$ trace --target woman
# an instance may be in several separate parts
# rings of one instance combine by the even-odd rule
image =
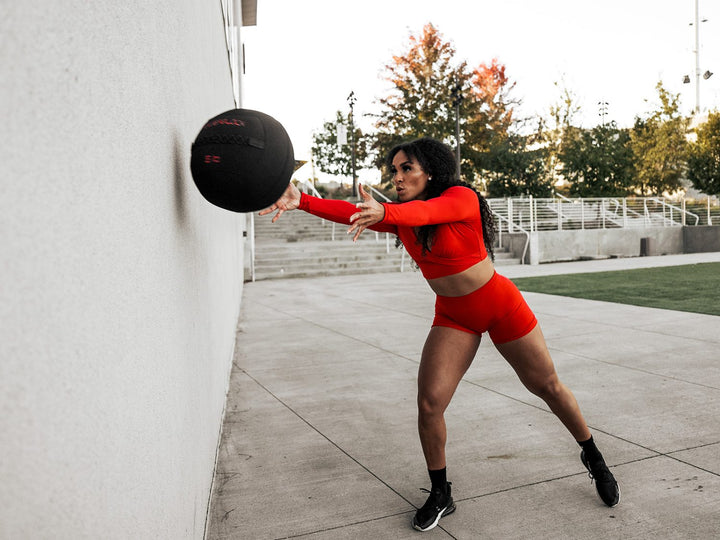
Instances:
[[[436,295],[435,317],[423,349],[418,374],[418,422],[419,434],[431,482],[430,496],[413,518],[412,525],[421,532],[434,528],[441,517],[455,510],[446,471],[444,412],[476,353],[483,333],[488,332],[496,347],[529,390],[544,400],[581,446],[581,460],[594,480],[600,497],[607,506],[617,505],[620,495],[618,487],[595,444],[573,394],[559,380],[537,320],[514,284],[494,271],[493,261],[494,222],[489,206],[481,195],[457,179],[455,156],[447,146],[433,139],[423,138],[394,147],[386,162],[392,173],[399,203],[380,204],[360,187],[362,201],[356,205],[343,201],[321,199],[302,194],[291,184],[279,200],[259,215],[277,211],[273,223],[286,211],[298,208],[323,218],[351,225],[348,231],[357,239],[364,229],[397,234]]]

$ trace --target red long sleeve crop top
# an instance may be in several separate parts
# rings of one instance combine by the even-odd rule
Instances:
[[[453,186],[444,191],[440,196],[424,201],[416,200],[405,203],[383,203],[385,214],[384,220],[368,228],[375,231],[392,233],[398,235],[410,256],[415,260],[426,279],[433,279],[461,272],[486,258],[487,254],[483,239],[481,218],[478,197],[471,189],[460,186]],[[349,225],[349,218],[358,210],[353,204],[346,201],[317,198],[302,193],[299,208],[318,217]],[[414,228],[431,224],[438,225],[430,251],[423,253],[422,246],[418,243]]]

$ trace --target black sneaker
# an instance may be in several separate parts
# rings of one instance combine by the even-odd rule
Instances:
[[[617,483],[613,475],[609,470],[601,456],[598,460],[589,463],[585,456],[585,452],[581,450],[581,461],[588,471],[588,475],[592,480],[594,479],[597,492],[601,500],[609,507],[613,507],[618,504],[620,497],[620,491]]]
[[[456,507],[451,496],[451,483],[448,482],[444,490],[440,488],[436,488],[430,491],[423,489],[423,491],[430,493],[429,497],[425,503],[417,512],[412,521],[413,527],[420,531],[427,531],[434,528],[438,523],[441,517],[448,515],[455,511]]]

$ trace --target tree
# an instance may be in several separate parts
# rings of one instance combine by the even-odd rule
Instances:
[[[342,124],[349,128],[349,120],[343,116],[342,111],[337,111],[335,122],[324,122],[322,131],[313,134],[312,152],[316,164],[321,171],[330,174],[341,176],[350,176],[352,172],[351,162],[352,158],[351,138],[349,132],[347,138],[347,144],[338,146],[337,127]],[[354,131],[355,141],[356,163],[357,168],[364,168],[370,166],[368,152],[370,144],[368,139],[356,125]]]
[[[709,195],[720,195],[720,112],[709,113],[707,121],[696,129],[697,140],[689,145],[688,158],[688,177],[695,188]]]
[[[515,86],[515,82],[511,84],[506,74],[506,67],[493,58],[490,64],[481,63],[472,73],[470,90],[473,103],[478,105],[471,120],[476,122],[481,118],[483,126],[491,126],[494,133],[507,134],[513,120],[513,106],[518,103],[508,96]]]
[[[470,78],[467,99],[461,104],[464,118],[463,129],[464,140],[462,144],[463,166],[464,175],[469,178],[476,178],[483,174],[483,163],[487,166],[488,162],[483,156],[494,146],[506,142],[513,122],[514,107],[517,103],[508,96],[516,84],[510,82],[504,65],[498,63],[498,59],[493,59],[489,65],[483,63],[473,70]]]
[[[534,148],[529,147],[528,143],[532,138],[517,134],[509,134],[508,136],[495,142],[488,151],[483,154],[481,164],[488,178],[487,189],[489,197],[510,197],[526,195],[532,195],[538,197],[546,197],[552,193],[552,188],[546,168],[547,160],[547,148],[535,146]]]
[[[509,114],[504,117],[504,122],[498,123],[493,130],[489,131],[489,146],[487,150],[478,152],[477,162],[486,181],[487,190],[490,197],[506,197],[530,195],[537,197],[546,197],[552,195],[559,146],[563,135],[570,126],[574,116],[579,110],[574,95],[565,89],[560,103],[550,109],[551,117],[549,122],[539,119],[534,132],[526,135],[515,131],[524,121],[513,118],[511,105],[504,105]],[[513,85],[502,89],[506,93],[500,101],[509,104],[514,104],[507,96]]]
[[[455,119],[451,96],[453,86],[457,84],[464,86],[469,78],[465,62],[456,67],[452,65],[455,49],[451,43],[443,41],[440,32],[431,24],[425,24],[420,36],[410,36],[410,48],[405,54],[394,56],[392,63],[386,65],[386,79],[393,87],[391,95],[377,100],[383,110],[377,117],[375,126],[377,130],[375,148],[378,154],[378,166],[392,146],[404,141],[424,136],[429,136],[454,146]]]
[[[378,100],[382,110],[377,116],[374,148],[378,154],[378,166],[391,147],[400,142],[424,136],[433,137],[453,147],[457,144],[455,133],[456,117],[452,91],[457,88],[462,95],[460,110],[461,153],[463,157],[462,172],[466,179],[472,180],[479,170],[476,161],[480,152],[487,151],[494,132],[505,134],[512,120],[512,104],[506,97],[512,86],[508,82],[504,67],[494,59],[490,65],[482,64],[471,70],[465,61],[454,64],[455,49],[450,42],[443,41],[442,36],[432,24],[426,24],[419,36],[410,36],[410,46],[408,52],[393,57],[392,63],[386,65],[386,78],[392,85],[391,94]]]
[[[574,126],[575,117],[581,110],[575,94],[565,86],[555,81],[555,86],[560,89],[561,94],[558,102],[551,106],[549,111],[550,115],[549,120],[541,119],[537,131],[538,143],[547,146],[547,169],[554,185],[556,178],[556,172],[560,165],[560,155],[562,144],[567,134]]]
[[[558,156],[561,163],[563,176],[571,183],[569,190],[572,195],[583,197],[627,196],[631,191],[631,187],[634,176],[633,155],[630,146],[630,136],[627,130],[619,130],[614,122],[608,125],[599,125],[592,129],[585,129],[570,127],[566,130]]]
[[[646,118],[637,117],[630,134],[636,169],[635,188],[640,195],[652,194],[660,195],[664,192],[672,193],[682,188],[681,179],[685,168],[687,120],[679,114],[679,94],[672,95],[664,87],[661,81],[656,86],[661,106]]]
[[[550,107],[550,115],[554,130],[561,132],[568,127],[573,126],[576,115],[581,111],[581,107],[577,102],[577,98],[575,94],[565,86],[561,87],[559,82],[554,82],[555,86],[561,89],[561,94],[560,101]]]

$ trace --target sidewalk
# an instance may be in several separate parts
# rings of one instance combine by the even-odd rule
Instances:
[[[706,263],[711,262],[720,262],[720,251],[710,253],[685,254],[643,257],[614,258],[585,261],[576,261],[560,263],[554,263],[535,265],[519,265],[498,267],[498,272],[512,278],[592,272],[598,272],[644,268]]]
[[[429,538],[488,539],[715,538],[720,524],[720,317],[530,293],[525,295],[539,319],[562,380],[573,390],[599,445],[621,486],[622,502],[612,510],[601,504],[579,459],[579,447],[541,401],[528,393],[486,338],[447,411],[449,475],[458,509],[427,534],[414,531],[408,523],[427,495],[419,490],[429,484],[416,430],[415,381],[419,356],[433,313],[434,296],[418,272],[246,283],[207,538],[266,539],[299,537],[311,539],[374,538],[378,539]],[[555,273],[600,271],[650,265],[720,262],[720,253],[499,268],[508,277]]]

